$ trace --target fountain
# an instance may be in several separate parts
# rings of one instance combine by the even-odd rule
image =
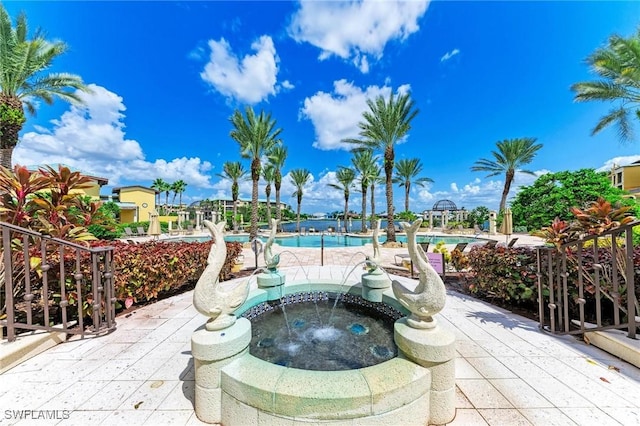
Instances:
[[[277,272],[277,284],[255,288],[248,292],[250,282],[219,283],[216,276],[224,261],[223,248],[222,227],[204,222],[216,241],[212,247],[207,266],[194,291],[194,306],[210,320],[193,333],[192,352],[195,363],[195,413],[203,422],[227,425],[268,424],[359,424],[376,425],[399,424],[442,424],[451,421],[455,414],[454,335],[440,326],[435,317],[444,306],[445,292],[443,283],[415,241],[421,219],[411,224],[402,223],[408,235],[409,253],[420,273],[418,285],[412,289],[396,280],[385,287],[372,287],[375,291],[365,290],[362,284],[351,285],[345,290],[344,282],[325,280],[285,283],[284,276],[277,271],[278,257],[265,248],[266,278]],[[266,309],[281,304],[287,307],[295,318],[281,333],[295,334],[307,325],[293,313],[298,302],[305,298],[318,305],[333,305],[332,295],[338,295],[343,302],[383,313],[395,320],[392,334],[397,348],[391,355],[384,344],[374,343],[372,353],[380,360],[365,364],[347,359],[348,368],[331,371],[300,368],[263,360],[249,352],[252,342],[252,317],[258,322]],[[312,331],[311,340],[330,340],[337,334],[365,334],[371,323],[348,319],[345,326],[328,319],[320,313],[317,320],[330,331]],[[367,281],[369,274],[386,276],[379,266],[379,252],[374,242],[374,252],[362,281]],[[258,336],[254,340],[268,349],[276,341]],[[334,345],[326,350],[329,360],[336,358]],[[297,348],[293,345],[287,349],[296,353]],[[272,224],[272,236],[277,224]]]

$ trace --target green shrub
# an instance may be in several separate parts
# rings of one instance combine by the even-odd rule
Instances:
[[[507,249],[503,247],[490,248],[474,247],[468,255],[469,264],[472,271],[469,288],[471,292],[490,298],[499,299],[503,301],[511,301],[517,303],[535,301],[537,296],[537,261],[535,249],[524,247]]]

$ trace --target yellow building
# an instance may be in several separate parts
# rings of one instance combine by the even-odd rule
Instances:
[[[126,186],[122,187],[113,188],[112,193],[114,194],[113,201],[117,203],[120,208],[120,223],[126,223],[148,221],[150,213],[155,210],[156,206],[155,200],[156,198],[156,190],[141,186]]]
[[[101,187],[108,184],[108,179],[101,177],[89,175],[79,170],[63,164],[47,165],[57,171],[58,171],[61,166],[66,167],[72,172],[78,172],[84,176],[90,178],[92,181],[88,184],[88,188],[78,189],[71,190],[71,194],[76,194],[82,196],[87,196],[91,197],[92,201],[96,201],[100,200],[100,193]],[[34,172],[40,170],[44,166],[26,166],[28,170]]]
[[[640,194],[640,161],[636,161],[636,162],[623,166],[614,165],[610,173],[611,182],[613,186],[633,194]]]

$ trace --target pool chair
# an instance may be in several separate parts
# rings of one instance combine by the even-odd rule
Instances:
[[[147,234],[143,227],[142,226],[138,226],[137,229],[137,235],[140,236],[145,236]]]
[[[483,247],[488,248],[495,248],[497,244],[497,241],[495,240],[491,240],[487,242]]]
[[[517,237],[512,239],[511,239],[507,245],[506,247],[508,248],[512,248],[515,244],[518,239]]]
[[[459,252],[464,252],[465,248],[467,247],[468,243],[458,243],[454,248],[452,251],[457,250],[461,251]]]
[[[125,235],[128,237],[134,237],[137,235],[135,235],[130,227],[125,227],[124,230]]]

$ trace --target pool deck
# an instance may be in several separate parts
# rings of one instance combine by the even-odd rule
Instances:
[[[106,336],[82,339],[73,338],[30,359],[0,375],[0,425],[54,424],[67,425],[105,424],[148,425],[182,425],[203,424],[195,416],[193,407],[194,373],[190,349],[191,334],[206,321],[192,306],[192,291],[140,308],[117,318],[117,330]],[[450,329],[457,336],[456,382],[457,388],[456,417],[450,425],[640,425],[640,369],[571,336],[555,336],[539,330],[538,323],[462,294],[449,291],[445,309],[438,316],[441,325]],[[325,249],[325,267],[319,267],[319,249],[291,249],[292,254],[283,253],[281,267],[289,282],[305,277],[357,281],[362,270],[354,266],[367,248]],[[17,420],[18,410],[32,410],[32,416],[54,409],[61,420]],[[383,263],[393,263],[393,254],[407,249],[382,249]],[[411,283],[409,278],[396,277],[401,281]]]

